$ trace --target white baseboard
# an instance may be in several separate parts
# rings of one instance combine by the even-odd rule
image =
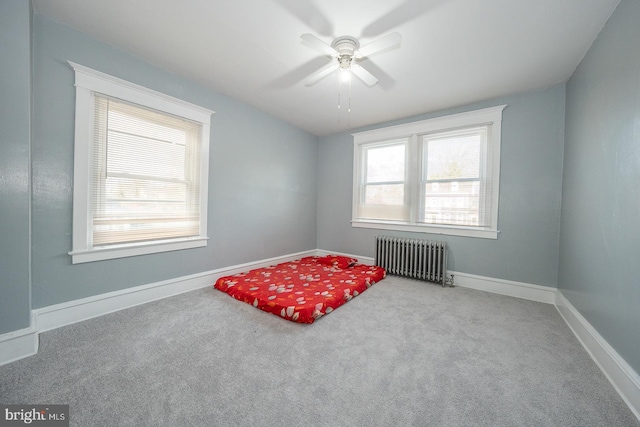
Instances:
[[[550,304],[555,304],[557,289],[551,287],[536,285],[525,283],[481,276],[453,271],[448,271],[448,274],[454,274],[454,285],[509,296]]]
[[[112,292],[49,306],[34,310],[36,328],[37,332],[43,332],[131,307],[213,285],[219,277],[234,274],[252,269],[288,261],[315,254],[315,250],[313,250],[221,268],[196,274]]]
[[[372,265],[374,258],[317,249],[227,267],[196,274],[104,294],[40,308],[32,311],[31,327],[0,335],[0,366],[36,354],[38,350],[38,333],[171,296],[212,285],[220,277],[274,264],[293,260],[306,256],[342,255],[357,258],[360,263]],[[640,377],[556,288],[536,285],[457,272],[449,271],[454,277],[454,285],[555,305],[565,321],[635,415],[640,419]]]
[[[32,310],[31,327],[0,335],[0,366],[36,354],[38,350],[38,334],[74,323],[86,320],[128,308],[193,290],[213,285],[219,277],[234,274],[252,269],[294,260],[306,256],[316,255],[316,249],[272,258],[231,266],[191,275],[107,293]]]
[[[559,290],[557,294],[556,307],[560,314],[586,350],[637,418],[640,420],[640,376],[611,346],[579,312]]]
[[[45,307],[34,310],[37,332],[44,332],[75,323],[167,297],[204,287],[212,283],[212,272],[197,274],[150,284],[102,294]]]
[[[33,315],[30,327],[0,335],[0,366],[16,361],[29,356],[35,355],[38,350],[38,346],[39,342],[38,338],[38,334],[34,326]]]
[[[554,288],[480,276],[450,271],[449,274],[454,274],[455,285],[545,303],[555,305],[565,322],[573,332],[586,350],[636,417],[640,420],[640,376],[611,346],[579,312],[566,298],[560,291]]]
[[[550,304],[555,304],[557,289],[550,287],[500,279],[452,271],[448,271],[449,275],[454,274],[454,285],[463,287],[525,299]],[[317,249],[316,256],[335,255],[347,256],[358,259],[361,264],[374,265],[375,258],[361,256],[353,254]]]

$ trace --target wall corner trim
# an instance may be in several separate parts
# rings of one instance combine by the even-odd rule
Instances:
[[[569,301],[558,289],[555,306],[569,327],[606,377],[640,422],[640,376],[596,330]]]

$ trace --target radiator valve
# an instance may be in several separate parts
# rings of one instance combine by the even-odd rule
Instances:
[[[448,277],[445,281],[445,285],[448,287],[454,287],[454,275],[452,274],[448,276]]]

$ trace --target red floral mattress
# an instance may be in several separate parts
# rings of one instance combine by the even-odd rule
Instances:
[[[366,290],[371,286],[385,277],[385,270],[381,267],[358,264],[356,259],[338,256],[329,256],[325,257],[306,257],[301,259],[230,276],[220,277],[213,287],[241,301],[251,304],[255,307],[288,320],[303,323],[312,323],[323,315],[327,314]]]

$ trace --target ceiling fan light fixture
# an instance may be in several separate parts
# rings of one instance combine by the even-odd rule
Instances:
[[[402,38],[399,33],[395,32],[387,35],[361,48],[358,40],[354,37],[345,35],[338,37],[329,45],[324,42],[312,34],[306,33],[301,35],[301,41],[306,45],[318,51],[331,58],[332,62],[319,70],[307,79],[306,86],[311,86],[337,69],[340,73],[340,81],[345,81],[341,79],[350,79],[351,72],[369,87],[375,86],[378,82],[375,76],[365,69],[359,64],[363,59],[371,55],[400,45]],[[343,72],[348,75],[342,76]]]
[[[352,57],[348,55],[341,55],[338,59],[339,65],[341,70],[350,70],[351,67]]]
[[[351,79],[351,74],[350,69],[346,69],[342,68],[340,70],[340,80],[341,82],[346,84],[347,82],[348,84]]]

